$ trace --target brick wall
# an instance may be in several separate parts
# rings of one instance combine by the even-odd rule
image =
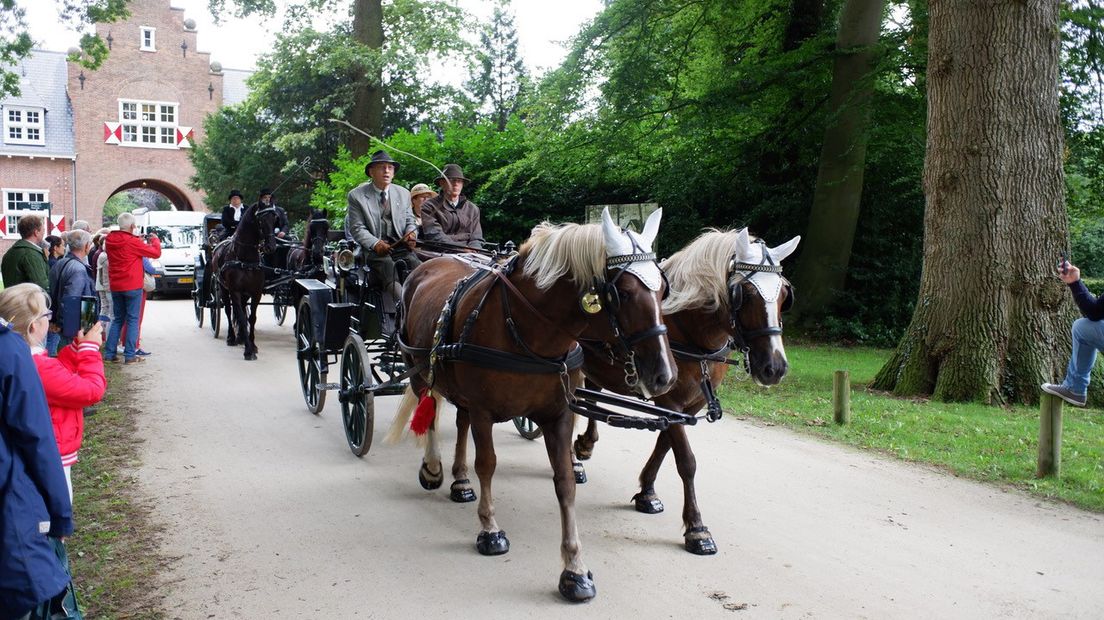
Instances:
[[[48,191],[48,201],[52,203],[52,215],[64,214],[68,226],[73,220],[73,184],[72,180],[73,160],[37,157],[33,158],[16,156],[10,157],[0,156],[0,189],[27,189]],[[0,254],[6,251],[18,238],[15,231],[10,231],[14,234],[12,239],[0,239]],[[78,210],[77,217],[84,220],[87,214]],[[0,191],[0,201],[6,197]]]
[[[210,54],[196,52],[196,32],[185,30],[183,10],[170,7],[170,0],[132,0],[128,6],[132,16],[124,22],[96,25],[97,33],[105,39],[110,32],[113,42],[109,57],[101,68],[95,71],[84,70],[85,79],[83,89],[78,78],[82,70],[78,64],[69,63],[69,94],[75,117],[74,127],[77,156],[77,193],[78,211],[85,220],[101,222],[103,205],[110,196],[124,188],[144,185],[170,195],[183,196],[189,203],[177,207],[204,210],[202,194],[188,187],[188,181],[194,172],[186,149],[166,149],[104,144],[104,122],[120,122],[119,99],[178,103],[178,125],[194,128],[194,143],[203,139],[202,120],[221,105],[222,75],[209,71]],[[156,51],[140,51],[140,29],[144,26],[155,28]],[[182,41],[187,44],[186,56],[181,47]]]

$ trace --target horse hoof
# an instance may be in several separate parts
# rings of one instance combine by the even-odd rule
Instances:
[[[713,555],[717,553],[717,547],[710,533],[706,527],[702,526],[688,529],[684,535],[685,539],[684,545],[686,550],[696,555]],[[697,535],[700,537],[692,538],[693,535]]]
[[[253,361],[257,360],[257,356],[256,353],[245,353],[243,358],[247,361]]]
[[[226,344],[228,347],[232,347],[237,345],[237,343],[235,340],[227,338],[229,339],[226,340]]]
[[[558,588],[561,595],[567,600],[573,602],[585,602],[593,599],[596,595],[596,590],[592,574],[589,570],[585,576],[573,573],[565,569],[561,574]]]
[[[443,469],[435,474],[429,471],[427,464],[423,461],[418,473],[418,480],[423,489],[428,490],[434,490],[439,488],[443,482]]]
[[[462,479],[454,482],[450,488],[450,498],[453,502],[460,503],[467,503],[474,502],[477,498],[474,490],[469,487],[462,485],[469,485],[470,481],[466,479]]]
[[[509,551],[509,542],[504,532],[500,530],[497,532],[482,532],[477,536],[476,549],[481,555],[490,556],[503,555]]]
[[[664,506],[661,500],[653,493],[646,494],[642,492],[633,496],[632,500],[637,511],[646,514],[658,514],[664,511]]]
[[[573,464],[573,471],[575,479],[576,484],[583,484],[587,482],[587,476],[584,468],[582,464],[577,462]]]
[[[575,455],[578,460],[588,460],[591,458],[593,450],[593,443],[587,443],[582,435],[579,435],[573,444],[573,448]]]

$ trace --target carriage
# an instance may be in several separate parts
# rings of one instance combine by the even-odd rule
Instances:
[[[226,303],[212,273],[206,273],[213,251],[220,241],[221,214],[207,214],[203,221],[201,251],[195,256],[195,279],[192,294],[196,325],[202,328],[206,319],[210,326],[214,338],[220,338],[222,316]],[[271,306],[277,325],[284,325],[289,307],[295,307],[298,302],[298,293],[293,283],[297,279],[323,277],[323,270],[311,264],[304,265],[301,269],[288,269],[288,255],[298,244],[295,240],[279,243],[274,255],[266,261],[264,292],[271,295],[273,301],[263,304]]]

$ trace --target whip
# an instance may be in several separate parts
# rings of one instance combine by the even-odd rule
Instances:
[[[440,179],[446,177],[442,170],[434,164],[411,153],[402,150],[388,144],[387,143],[343,120],[331,118],[330,121],[336,123],[344,125],[353,130],[365,136],[388,150],[405,155],[431,166],[438,174]]]

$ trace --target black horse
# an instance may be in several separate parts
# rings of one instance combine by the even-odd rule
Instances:
[[[257,360],[257,349],[254,338],[257,308],[265,286],[265,272],[261,261],[262,255],[275,251],[276,241],[274,230],[277,213],[274,207],[270,206],[259,209],[250,206],[244,212],[234,235],[229,239],[223,241],[214,249],[209,267],[211,273],[217,274],[217,284],[220,288],[221,298],[230,301],[225,307],[228,325],[227,346],[245,345],[244,356],[245,360]]]
[[[298,273],[305,271],[308,266],[313,268],[321,279],[325,278],[324,258],[325,252],[325,246],[328,239],[330,224],[325,211],[314,209],[311,213],[311,217],[307,224],[302,245],[292,248],[288,254],[287,265],[288,270]]]

